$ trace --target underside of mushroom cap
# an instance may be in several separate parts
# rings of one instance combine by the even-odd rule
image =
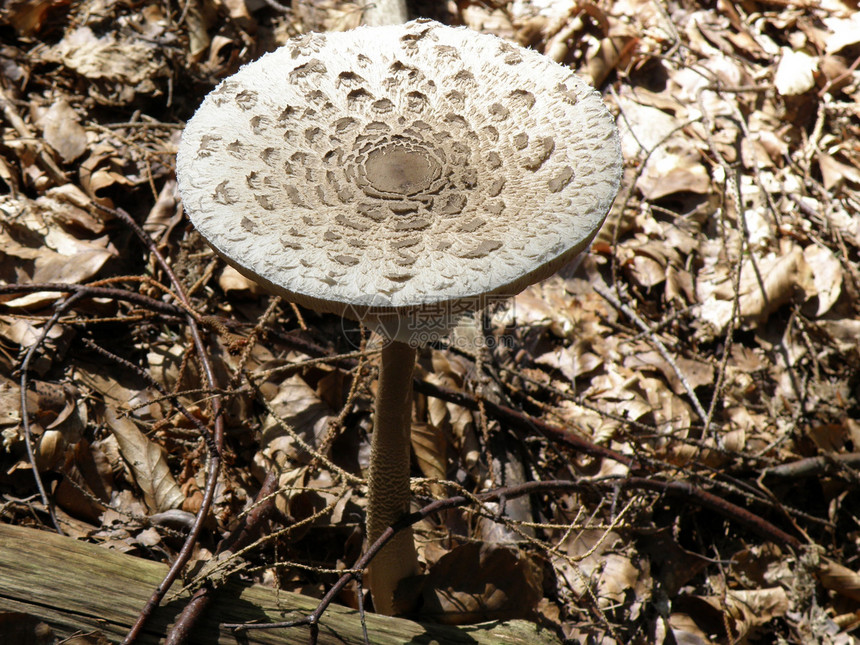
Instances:
[[[427,21],[415,21],[404,25],[360,28],[343,33],[307,34],[247,65],[208,95],[185,129],[177,158],[177,175],[184,206],[196,228],[222,256],[242,272],[288,298],[315,309],[359,318],[438,317],[482,305],[490,295],[510,295],[549,275],[586,247],[598,230],[618,190],[622,165],[616,126],[598,93],[567,69],[541,55],[495,37]]]

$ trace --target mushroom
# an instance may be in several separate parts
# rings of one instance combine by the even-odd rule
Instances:
[[[489,35],[421,20],[395,26],[363,27],[348,32],[304,35],[239,70],[210,93],[186,127],[177,154],[177,178],[185,209],[196,228],[230,265],[275,293],[314,310],[342,315],[365,322],[390,340],[382,349],[369,472],[367,539],[369,544],[409,509],[411,386],[417,346],[446,334],[462,313],[483,306],[491,299],[511,295],[548,276],[585,249],[601,225],[619,187],[622,163],[616,126],[600,95],[566,68],[537,53]],[[374,559],[367,574],[376,611],[393,614],[396,583],[419,570],[411,531],[401,531]]]

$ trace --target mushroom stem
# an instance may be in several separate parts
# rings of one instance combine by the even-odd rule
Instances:
[[[412,381],[417,350],[404,342],[391,341],[382,350],[378,387],[375,404],[375,418],[371,446],[368,501],[366,523],[368,543],[372,544],[385,530],[409,510],[410,496],[410,449]],[[411,529],[401,531],[375,556],[368,569],[369,584],[376,612],[387,615],[394,615],[394,592],[399,581],[418,572],[418,562]]]

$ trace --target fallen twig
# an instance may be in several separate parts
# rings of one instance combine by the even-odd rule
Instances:
[[[193,525],[179,553],[164,579],[157,587],[123,642],[123,645],[131,645],[136,639],[148,619],[164,597],[170,587],[190,559],[198,537],[212,504],[221,463],[221,450],[223,443],[223,420],[221,414],[220,396],[214,394],[211,400],[212,412],[211,417],[214,421],[213,441],[210,445],[208,471],[202,500]],[[97,208],[123,221],[147,247],[172,284],[177,298],[185,311],[185,316],[202,368],[208,387],[214,391],[217,385],[212,366],[207,356],[206,349],[191,304],[185,294],[183,287],[151,238],[127,213],[120,209],[111,209],[93,202]]]
[[[360,579],[361,573],[375,556],[396,533],[436,513],[468,505],[476,501],[482,504],[501,501],[538,493],[603,489],[608,493],[611,489],[650,490],[681,497],[717,512],[729,519],[744,525],[767,538],[795,550],[799,549],[804,545],[801,541],[754,514],[700,488],[684,482],[670,482],[640,477],[613,477],[597,480],[566,480],[536,481],[509,487],[505,487],[472,496],[458,495],[430,502],[417,511],[407,514],[385,530],[377,540],[367,548],[351,569],[345,572],[320,601],[314,611],[307,615],[291,621],[263,624],[226,624],[222,626],[239,631],[248,630],[290,628],[306,625],[310,627],[309,643],[316,645],[320,618],[349,581]]]
[[[254,507],[246,514],[244,523],[221,541],[216,550],[215,557],[236,551],[251,543],[259,535],[275,508],[273,495],[277,488],[278,474],[274,471],[270,471],[256,497]],[[213,586],[204,586],[197,590],[177,618],[168,635],[164,645],[182,645],[188,639],[201,616],[213,599]]]

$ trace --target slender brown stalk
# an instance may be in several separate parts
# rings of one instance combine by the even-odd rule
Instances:
[[[371,447],[367,517],[366,523],[368,544],[373,544],[385,530],[409,511],[410,493],[410,447],[412,382],[416,353],[415,347],[393,340],[382,349],[381,364],[375,407],[376,412]],[[417,572],[418,566],[411,528],[400,532],[376,555],[368,570],[369,584],[376,612],[388,615],[394,614],[394,592],[400,580]]]

